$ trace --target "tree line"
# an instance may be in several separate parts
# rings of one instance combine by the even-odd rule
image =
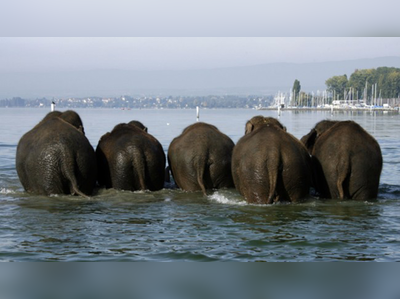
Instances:
[[[314,95],[314,93],[309,93],[302,91],[300,81],[296,79],[291,90],[291,100],[290,105],[295,106],[312,106],[330,104],[334,101],[341,101],[364,100],[365,104],[375,105],[379,103],[387,102],[394,102],[398,104],[400,97],[400,69],[392,67],[380,67],[376,69],[364,69],[360,70],[356,69],[348,78],[346,74],[339,76],[333,76],[325,81],[327,89]]]
[[[391,98],[396,98],[400,97],[400,69],[392,67],[380,67],[376,69],[366,69],[360,70],[356,69],[347,79],[347,75],[338,76],[334,76],[326,80],[327,90],[336,95],[335,98],[342,100],[350,96],[355,99],[382,98],[388,99]]]

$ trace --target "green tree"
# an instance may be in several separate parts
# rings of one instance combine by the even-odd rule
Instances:
[[[374,77],[375,77],[374,70],[372,69],[366,69],[364,70],[357,70],[351,75],[348,83],[348,87],[352,87],[356,92],[359,96],[359,98],[362,98],[364,94],[365,85],[370,86],[375,83]],[[370,91],[368,88],[366,92]]]
[[[372,93],[372,85],[376,84],[377,88],[377,94],[382,96],[384,98],[391,98],[399,96],[400,86],[400,69],[391,67],[380,67],[376,69],[371,69],[357,70],[351,75],[348,83],[348,87],[352,87],[359,94],[359,98],[365,97],[364,96],[365,87],[367,87],[366,94],[367,97],[375,96]]]
[[[293,94],[292,103],[290,103],[291,105],[298,106],[299,104],[299,100],[300,92],[301,88],[300,81],[296,79],[297,80],[294,80],[292,91]]]
[[[299,101],[295,99],[299,99],[299,97],[301,89],[300,81],[296,79],[294,82],[292,90],[293,94],[293,100],[294,102],[290,104],[297,106],[299,105]]]
[[[343,97],[344,91],[348,84],[348,81],[346,73],[345,75],[341,76],[335,76],[328,79],[325,83],[327,87],[328,91],[333,92],[338,96],[339,96],[339,99],[343,99]]]
[[[400,72],[392,72],[388,74],[386,82],[387,82],[387,90],[384,92],[387,94],[385,94],[387,98],[394,98],[399,96],[400,92]]]

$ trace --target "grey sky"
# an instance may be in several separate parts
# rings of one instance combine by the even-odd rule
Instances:
[[[112,69],[131,70],[175,70],[204,69],[237,66],[242,66],[280,62],[293,62],[297,63],[318,62],[391,56],[400,56],[400,37],[346,37],[342,38],[330,37],[294,37],[167,37],[109,37],[79,37],[75,38],[65,37],[43,37],[39,38],[31,37],[27,38],[19,37],[1,37],[0,42],[0,72],[18,71],[49,71],[72,70]]]
[[[155,36],[246,36],[250,37],[267,36],[400,36],[398,11],[400,6],[398,0],[381,0],[375,4],[364,0],[267,0],[128,0],[34,0],[14,0],[12,1],[3,1],[0,13],[0,36],[139,36],[144,37]]]

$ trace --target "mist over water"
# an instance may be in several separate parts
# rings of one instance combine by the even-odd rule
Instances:
[[[9,261],[227,261],[400,261],[399,244],[400,216],[400,115],[396,113],[358,112],[336,112],[333,116],[328,112],[296,112],[284,111],[279,119],[295,137],[301,138],[321,119],[352,120],[357,122],[378,140],[382,150],[384,163],[378,198],[370,202],[323,200],[310,196],[304,204],[249,205],[235,189],[213,191],[206,197],[200,192],[186,192],[173,188],[172,184],[157,192],[134,192],[100,189],[89,199],[73,196],[36,196],[25,193],[19,181],[15,168],[16,147],[20,138],[44,117],[48,109],[16,109],[0,109],[0,260]],[[145,110],[77,109],[84,123],[86,135],[94,148],[102,135],[110,131],[118,123],[139,120],[147,126],[150,133],[158,139],[166,152],[172,139],[180,134],[184,128],[196,121],[196,110]],[[200,110],[200,120],[215,125],[236,143],[243,134],[246,121],[256,115],[278,117],[276,111],[259,111],[247,109]]]

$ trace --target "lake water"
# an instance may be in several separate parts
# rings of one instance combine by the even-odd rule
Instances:
[[[378,140],[382,150],[384,162],[378,199],[371,202],[340,201],[334,200],[324,201],[311,197],[305,203],[297,204],[281,204],[266,206],[248,205],[236,190],[219,190],[206,197],[200,192],[189,193],[169,188],[156,192],[127,192],[112,190],[100,190],[89,200],[74,196],[36,196],[25,193],[19,181],[15,168],[16,147],[21,136],[28,131],[46,115],[47,109],[0,109],[0,260],[7,261],[258,261],[400,261],[400,117],[399,113],[357,112],[335,112],[333,116],[328,112],[303,112],[284,111],[279,119],[295,137],[301,138],[321,119],[355,120]],[[101,136],[119,123],[134,120],[142,121],[163,146],[166,152],[172,139],[181,133],[184,128],[196,121],[195,110],[136,110],[76,109],[84,123],[86,135],[95,148]],[[215,125],[235,142],[243,135],[246,121],[256,115],[277,117],[277,111],[259,111],[248,109],[200,110],[200,120]]]

